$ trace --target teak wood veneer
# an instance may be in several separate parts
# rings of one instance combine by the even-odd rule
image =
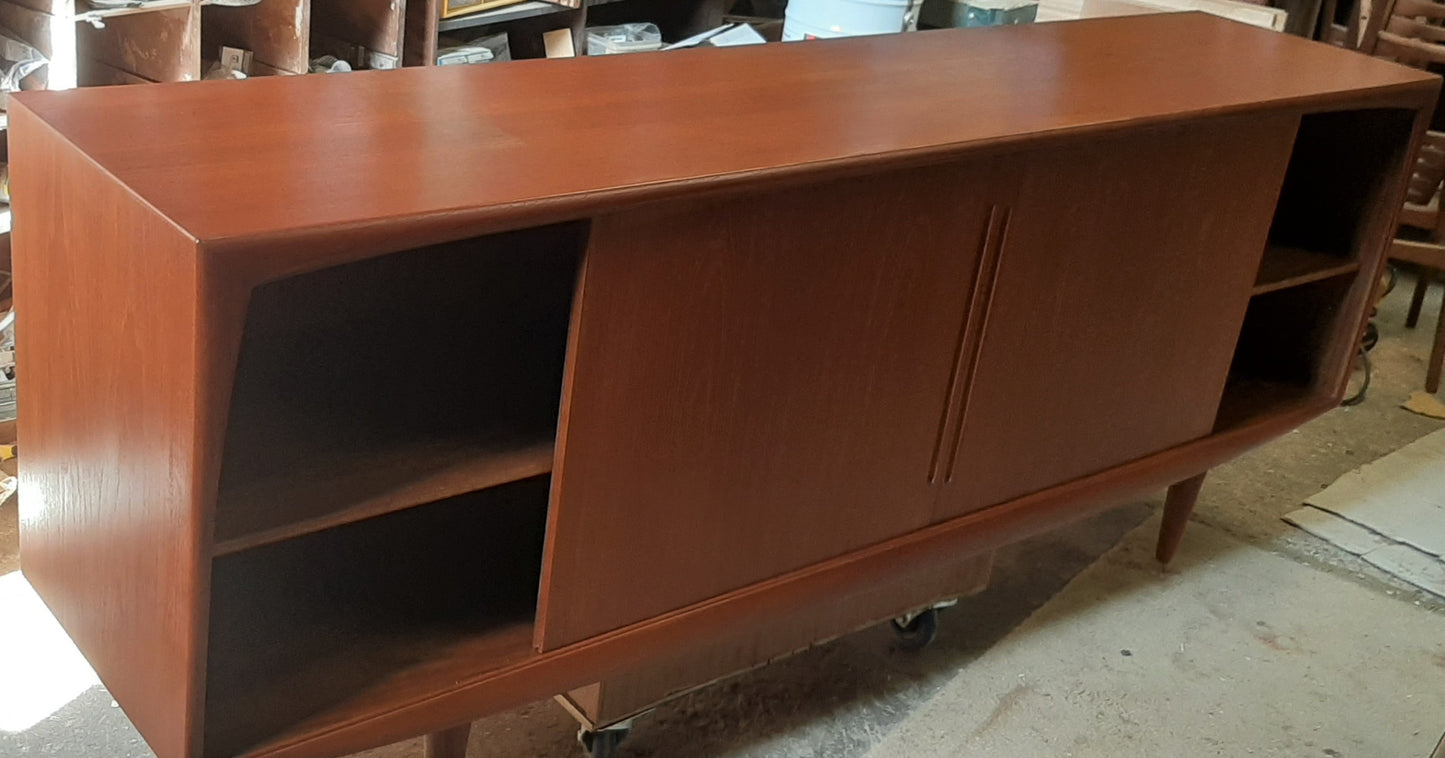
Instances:
[[[993,549],[1170,485],[1160,558],[1172,554],[1206,470],[1327,410],[1342,395],[1411,158],[1437,97],[1438,79],[1422,72],[1203,15],[1181,14],[653,55],[16,95],[11,115],[20,381],[23,570],[161,758],[337,755],[432,731],[432,750],[455,755],[470,719],[555,694],[595,725],[623,719],[657,699],[829,637],[982,587]]]

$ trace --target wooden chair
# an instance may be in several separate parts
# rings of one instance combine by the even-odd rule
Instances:
[[[1363,21],[1363,16],[1359,0],[1324,0],[1317,30],[1316,39],[1322,42],[1347,49],[1356,49],[1359,45]],[[1340,23],[1340,15],[1344,16],[1344,23]]]
[[[1408,262],[1419,266],[1420,272],[1406,322],[1407,328],[1416,326],[1424,298],[1432,279],[1445,269],[1445,215],[1441,211],[1441,190],[1445,175],[1445,132],[1432,131],[1427,134],[1412,174],[1405,204],[1399,218],[1402,228],[1390,248],[1388,255],[1391,260]],[[1445,64],[1445,4],[1426,0],[1376,0],[1360,42],[1361,52],[1421,68]],[[1430,358],[1427,365],[1426,390],[1432,393],[1439,391],[1445,355],[1445,306],[1442,306]]]

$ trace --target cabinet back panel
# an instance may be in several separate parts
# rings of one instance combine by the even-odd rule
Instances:
[[[1354,277],[1339,277],[1257,296],[1251,300],[1231,369],[1231,379],[1268,381],[1304,388],[1312,385],[1320,378],[1321,358],[1332,338],[1347,295],[1355,282]]]
[[[1409,145],[1415,112],[1403,109],[1367,109],[1303,115],[1270,234],[1270,243],[1348,258],[1358,257],[1362,235],[1381,195],[1394,189],[1394,181]]]

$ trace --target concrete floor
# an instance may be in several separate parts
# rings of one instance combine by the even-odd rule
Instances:
[[[1428,756],[1445,727],[1445,617],[1237,540],[1212,527],[1198,523],[1166,572],[1152,559],[1157,517],[1134,531],[980,659],[968,666],[870,752],[868,758],[956,758],[960,756],[1071,756],[1077,758],[1143,756],[1416,757]]]
[[[897,650],[887,629],[866,630],[763,669],[736,677],[664,706],[639,724],[621,754],[627,758],[656,757],[861,758],[957,678],[1153,512],[1161,499],[1129,505],[1001,552],[992,588],[946,613],[936,645],[918,654]],[[1445,421],[1423,418],[1397,408],[1408,394],[1422,385],[1430,328],[1406,331],[1401,326],[1411,281],[1403,277],[1399,288],[1384,304],[1377,320],[1383,339],[1374,352],[1375,378],[1369,399],[1360,407],[1336,410],[1294,433],[1214,471],[1205,486],[1195,520],[1234,539],[1355,584],[1366,594],[1409,606],[1412,612],[1445,616],[1445,601],[1416,591],[1362,561],[1285,524],[1278,518],[1340,475],[1445,425]],[[102,689],[97,686],[32,729],[16,734],[0,733],[0,756],[50,756],[144,758],[150,755]],[[477,722],[469,756],[576,758],[573,721],[551,702],[541,702]],[[0,510],[0,576],[16,567],[14,510]],[[400,758],[420,755],[419,741],[411,741],[367,752],[364,758]],[[1431,324],[1442,297],[1437,285],[1425,310]],[[1032,721],[1047,729],[1051,714],[1038,711]],[[1261,710],[1256,727],[1270,728],[1268,710]],[[1140,731],[1155,728],[1147,718],[1140,719]],[[1172,675],[1162,668],[1153,674],[1162,680]]]

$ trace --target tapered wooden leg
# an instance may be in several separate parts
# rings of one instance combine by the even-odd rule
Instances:
[[[1420,268],[1405,322],[1406,328],[1413,328],[1417,325],[1421,310],[1433,276],[1433,270],[1426,268]]]
[[[1166,564],[1171,561],[1182,539],[1184,531],[1201,489],[1206,474],[1202,474],[1177,483],[1168,489],[1162,522],[1156,550],[1156,557],[1159,562]]]
[[[425,739],[425,758],[466,758],[467,747],[471,731],[471,723],[465,725],[427,735]]]
[[[1441,311],[1438,322],[1432,351],[1427,368],[1426,387],[1427,392],[1434,393],[1438,392],[1440,388],[1442,375],[1442,364],[1445,364],[1445,301],[1442,301]]]

